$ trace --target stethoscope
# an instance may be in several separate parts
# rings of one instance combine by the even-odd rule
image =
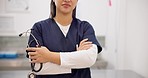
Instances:
[[[34,42],[36,43],[38,47],[42,47],[41,46],[38,41],[36,37],[31,33],[32,32],[30,31],[34,29],[29,29],[28,30],[24,32],[19,34],[19,37],[21,37],[25,34],[26,37],[28,33],[29,34],[31,34],[29,35],[33,37],[33,41],[32,39],[27,45],[27,47],[31,47],[29,46],[33,43],[32,42],[36,41]],[[41,71],[42,67],[43,67],[43,63],[40,63],[40,65],[39,69],[36,70],[35,67],[35,63],[31,63],[31,67],[32,71],[28,76],[28,78],[35,78],[36,75],[32,72],[37,72]],[[28,51],[26,50],[27,53],[31,51]],[[31,60],[32,62],[32,59]]]

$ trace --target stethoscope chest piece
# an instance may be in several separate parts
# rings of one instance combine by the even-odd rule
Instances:
[[[28,78],[36,78],[36,75],[32,72],[28,74]]]

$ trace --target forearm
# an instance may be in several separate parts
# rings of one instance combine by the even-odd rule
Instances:
[[[53,52],[49,52],[49,54],[47,55],[49,55],[47,59],[50,61],[48,62],[54,63],[60,65],[61,65],[60,53]]]
[[[74,68],[83,68],[92,66],[95,62],[97,57],[97,46],[93,44],[93,45],[90,49],[86,50],[84,50],[73,52],[63,52],[59,53],[51,52],[49,53],[49,57],[48,58],[50,62],[60,65],[65,67]]]
[[[35,63],[43,63],[50,62],[55,64],[60,65],[64,67],[73,68],[84,68],[89,67],[95,63],[97,56],[97,46],[94,44],[93,43],[91,48],[90,46],[90,48],[86,50],[82,50],[74,52],[60,52],[62,53],[57,52],[53,52],[49,51],[46,47],[36,48],[27,48],[28,51],[36,51],[34,52],[29,52],[28,54],[30,59],[32,59],[32,61],[30,62]]]
[[[84,68],[92,66],[95,62],[97,57],[97,46],[93,44],[93,45],[90,49],[86,50],[82,50],[74,52],[68,53],[62,53],[60,54],[61,62],[61,66],[72,68]]]

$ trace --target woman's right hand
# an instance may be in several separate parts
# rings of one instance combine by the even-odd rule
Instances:
[[[80,43],[78,47],[77,45],[77,51],[82,50],[86,50],[90,48],[91,46],[92,48],[92,42],[88,41],[88,38],[85,39],[83,39]]]
[[[50,51],[45,47],[43,46],[39,47],[30,47],[26,49],[28,52],[29,58],[33,60],[29,62],[33,63],[44,63],[49,62],[49,59],[47,59],[49,56]],[[29,53],[29,51],[30,51],[30,52]],[[32,51],[33,51],[33,52],[32,53]]]

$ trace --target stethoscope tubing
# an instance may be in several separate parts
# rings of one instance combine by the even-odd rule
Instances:
[[[27,45],[27,48],[30,47],[30,46],[33,42],[34,40],[35,42],[38,46],[38,47],[42,47],[41,46],[35,36],[30,32],[29,31],[34,29],[28,29],[27,31],[20,34],[19,33],[20,38],[23,34],[26,34],[26,37],[28,33],[33,37],[33,41],[32,39]],[[31,63],[31,66],[32,72],[37,72],[41,71],[41,70],[43,67],[43,63],[40,63],[40,65],[39,69],[35,69],[35,67],[36,63]],[[26,50],[27,54],[27,58],[29,58],[28,53],[29,51]],[[31,60],[32,62],[32,59]]]

